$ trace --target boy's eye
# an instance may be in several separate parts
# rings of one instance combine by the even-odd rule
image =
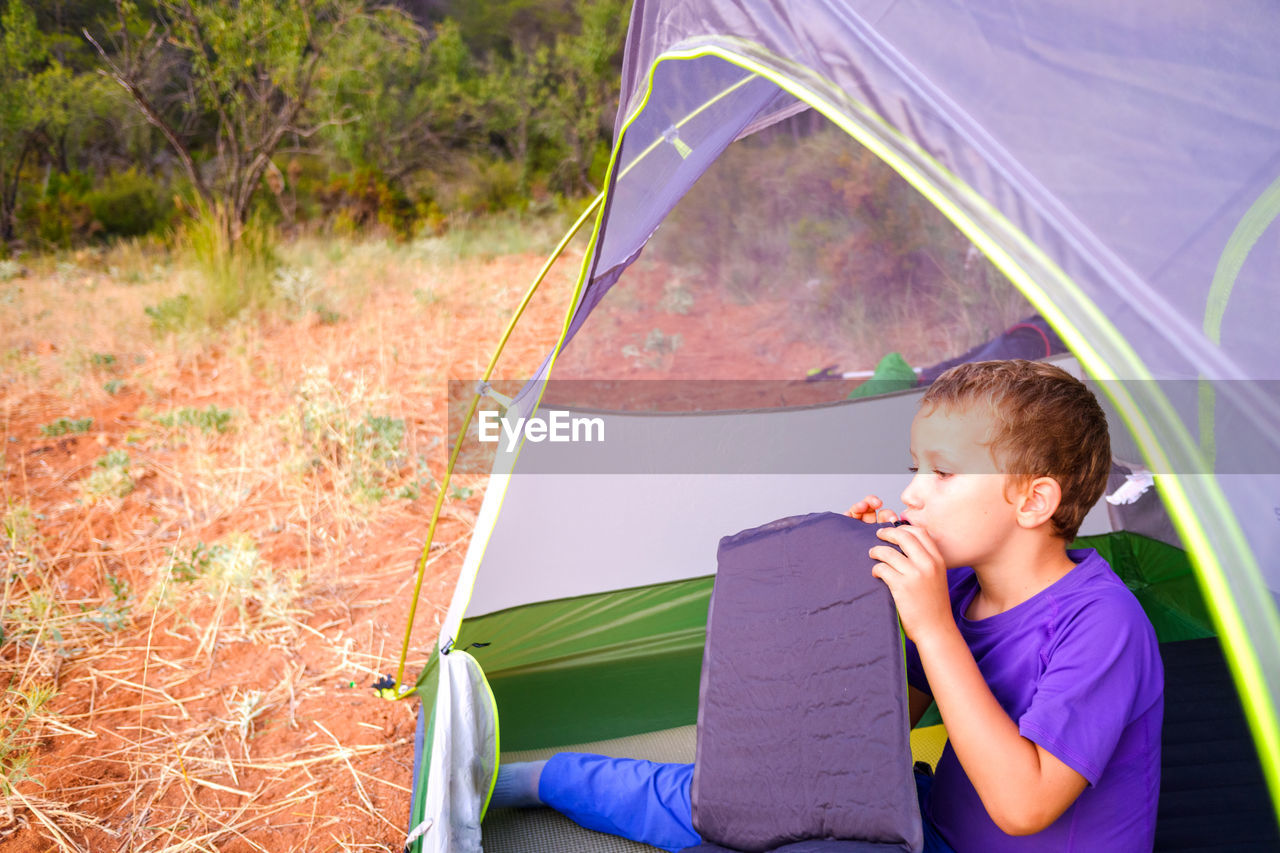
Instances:
[[[934,472],[936,476],[940,479],[946,479],[953,475],[949,472],[940,470],[935,470]]]
[[[912,465],[913,466],[908,466],[907,470],[912,474],[916,474],[919,470],[918,466]]]

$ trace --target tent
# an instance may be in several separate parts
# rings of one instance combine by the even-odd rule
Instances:
[[[1100,505],[1086,523],[1144,595],[1163,638],[1216,635],[1265,781],[1257,789],[1280,814],[1280,457],[1280,340],[1276,334],[1280,225],[1280,14],[1266,2],[1041,3],[635,0],[625,47],[621,97],[606,188],[589,213],[594,228],[560,342],[516,398],[502,401],[508,424],[560,411],[604,441],[539,441],[533,432],[494,453],[488,488],[435,654],[411,692],[422,700],[422,738],[411,817],[415,850],[468,849],[451,831],[479,818],[451,795],[466,775],[484,791],[498,735],[504,753],[672,731],[693,721],[707,599],[717,538],[777,517],[844,506],[867,491],[895,497],[904,482],[901,435],[917,399],[911,390],[848,402],[751,403],[752,395],[788,397],[746,381],[781,378],[785,361],[768,361],[865,315],[886,337],[925,303],[960,313],[975,254],[1026,299],[1009,319],[1039,312],[1110,407],[1118,470],[1114,504]],[[659,376],[694,345],[694,336],[654,327],[645,338],[617,339],[605,315],[660,316],[626,301],[647,284],[668,323],[693,314],[711,318],[698,344],[755,354],[778,371],[757,370],[735,355],[736,375],[688,373],[659,386],[686,405],[626,412],[584,383],[556,389],[557,375],[596,377],[580,365],[614,361],[618,375]],[[887,173],[972,247],[920,271],[927,251],[901,234],[936,226],[875,189]],[[844,249],[855,231],[863,248],[882,238],[899,246],[869,258]],[[824,223],[807,209],[825,191],[836,201]],[[791,330],[748,347],[773,318]],[[772,146],[783,151],[767,169],[747,166]],[[849,284],[873,277],[877,299]],[[937,356],[958,355],[980,340],[970,339]],[[520,849],[586,849],[555,842]],[[692,306],[682,276],[698,282]],[[1185,556],[1185,576],[1167,570]]]

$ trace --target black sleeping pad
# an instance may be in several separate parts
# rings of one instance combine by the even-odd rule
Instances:
[[[1280,832],[1256,751],[1216,637],[1161,644],[1165,675],[1165,697],[1162,748],[1161,786],[1154,849],[1163,853],[1190,853],[1194,851],[1280,851]]]

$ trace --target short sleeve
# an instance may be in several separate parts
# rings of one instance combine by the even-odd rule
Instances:
[[[1095,601],[1061,626],[1040,653],[1041,672],[1028,708],[1019,719],[1020,734],[1038,744],[1085,777],[1091,785],[1098,783],[1126,727],[1159,700],[1162,692],[1162,669],[1153,629],[1136,601],[1127,601],[1117,596]]]

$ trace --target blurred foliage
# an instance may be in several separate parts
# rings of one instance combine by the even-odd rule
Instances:
[[[477,213],[522,209],[595,194],[603,179],[617,97],[628,0],[132,0],[0,0],[0,257],[147,234],[187,233],[191,218],[224,228],[234,252],[249,221],[274,228],[333,228],[340,232],[379,230],[402,238],[439,233]]]
[[[934,205],[867,149],[852,144],[846,135],[815,114],[806,112],[731,146],[681,201],[647,251],[651,257],[685,271],[692,282],[721,282],[734,301],[783,303],[812,338],[836,346],[851,342],[873,349],[884,328],[905,327],[904,316],[940,342],[940,356],[957,353],[996,334],[1032,311],[1014,287]]]
[[[86,195],[85,202],[100,233],[109,236],[139,236],[150,232],[167,222],[172,210],[172,201],[164,197],[162,189],[154,179],[131,168],[124,172],[111,175]]]

